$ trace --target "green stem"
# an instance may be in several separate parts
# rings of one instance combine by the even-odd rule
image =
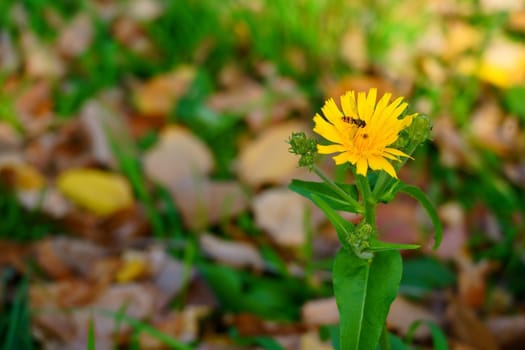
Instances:
[[[383,350],[391,350],[391,346],[388,332],[386,324],[385,325],[383,328],[383,330],[380,337],[380,349]]]
[[[375,228],[376,207],[377,203],[376,204],[375,198],[370,189],[370,186],[368,180],[365,176],[360,175],[356,175],[356,184],[362,197],[365,208],[364,214],[365,222],[371,225]]]
[[[324,172],[316,166],[314,166],[313,171],[324,181],[335,191],[348,201],[348,203],[357,208],[359,208],[357,213],[363,213],[363,209],[361,204],[353,198],[347,193],[338,186],[324,174]]]

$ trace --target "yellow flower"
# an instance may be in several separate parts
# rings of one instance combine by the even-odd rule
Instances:
[[[399,160],[399,157],[410,157],[398,149],[387,147],[397,140],[400,131],[409,126],[417,113],[399,119],[399,117],[407,107],[407,103],[402,102],[404,97],[400,97],[389,103],[392,95],[388,92],[376,104],[377,94],[377,89],[373,88],[368,93],[360,92],[356,95],[354,91],[349,91],[341,97],[342,113],[332,98],[328,99],[322,109],[325,118],[318,114],[314,116],[315,128],[312,130],[334,144],[328,145],[318,145],[317,149],[320,154],[341,153],[333,157],[336,164],[342,164],[346,162],[356,165],[357,173],[366,176],[368,168],[375,170],[384,170],[393,177],[397,178],[396,172],[389,160]]]

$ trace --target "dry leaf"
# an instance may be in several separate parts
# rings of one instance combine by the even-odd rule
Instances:
[[[342,39],[340,51],[343,58],[349,66],[359,70],[363,70],[367,67],[369,58],[364,28],[356,25],[351,25],[346,31]]]
[[[412,325],[416,321],[429,321],[438,324],[440,323],[439,319],[427,309],[419,305],[409,301],[399,295],[392,303],[390,309],[387,319],[388,326],[394,329],[403,336],[405,336]],[[416,339],[426,339],[430,334],[429,330],[426,326],[422,325],[416,331],[414,335]]]
[[[465,250],[461,250],[454,258],[458,268],[458,278],[459,302],[466,306],[476,308],[480,308],[485,305],[486,297],[486,281],[488,273],[494,269],[495,265],[486,260],[484,260],[477,262],[473,262],[471,257]]]
[[[467,241],[467,232],[465,222],[465,217],[464,210],[460,204],[456,202],[450,202],[441,206],[438,211],[440,218],[444,224],[443,239],[439,247],[436,252],[437,255],[444,259],[452,259],[460,253]]]
[[[329,341],[321,341],[318,332],[312,331],[301,335],[300,343],[300,350],[334,350],[333,346],[331,345]]]
[[[168,115],[179,98],[186,92],[194,78],[196,70],[190,66],[183,66],[171,72],[166,73],[162,75],[158,75],[149,81],[136,88],[133,94],[135,104],[139,112],[145,115],[153,117],[164,117]]]
[[[242,188],[237,182],[213,181],[201,178],[187,178],[186,181],[180,181],[169,187],[169,188],[186,225],[196,230],[202,230],[211,224],[215,224],[221,220],[234,216],[245,210],[247,206],[247,198]]]
[[[497,37],[489,43],[482,56],[478,73],[479,77],[483,80],[502,88],[507,88],[524,82],[525,78],[525,46],[521,43],[515,42],[503,37]]]
[[[57,186],[63,194],[78,205],[98,215],[104,216],[114,213],[119,210],[129,207],[133,204],[133,199],[131,189],[126,178],[119,175],[104,171],[93,169],[71,169],[60,174],[57,180]]]
[[[54,218],[63,218],[71,209],[71,205],[67,199],[54,187],[47,187],[43,192],[40,190],[30,190],[18,191],[17,197],[23,207],[30,210],[38,209]]]
[[[474,311],[469,308],[454,298],[447,309],[447,319],[450,324],[450,328],[453,334],[461,341],[479,350],[498,350],[499,348],[495,337],[485,325],[481,321]]]
[[[122,283],[126,283],[143,278],[147,276],[150,270],[149,262],[148,257],[145,253],[140,251],[128,250],[123,253],[122,258],[121,265],[115,276],[116,281]]]
[[[489,318],[486,322],[487,327],[489,328],[494,335],[498,343],[502,348],[509,349],[519,349],[525,342],[525,315],[513,315],[511,316],[498,316]]]
[[[212,155],[210,151],[204,143],[191,132],[179,127],[172,126],[165,129],[162,133],[156,146],[149,151],[144,156],[144,166],[146,174],[152,179],[167,187],[174,187],[181,181],[185,181],[194,177],[199,178],[211,172],[214,163]]]
[[[305,222],[306,209],[309,207],[312,213],[313,205],[309,201],[286,188],[274,188],[262,192],[255,197],[252,204],[253,209],[257,226],[263,229],[269,234],[273,241],[280,245],[290,247],[296,247],[301,246],[304,242],[307,228],[303,226]],[[310,217],[310,225],[314,228],[318,226],[323,218],[319,214],[314,217]]]
[[[378,230],[381,240],[396,243],[417,244],[421,243],[420,230],[420,224],[417,220],[417,210],[418,206],[416,202],[407,198],[403,198],[390,203],[387,205],[379,205],[377,208],[377,224]]]
[[[267,183],[282,183],[287,182],[296,175],[297,169],[298,157],[288,152],[289,145],[286,142],[293,132],[308,132],[308,128],[303,123],[293,122],[290,122],[271,127],[266,130],[253,141],[248,143],[243,146],[238,158],[237,171],[239,178],[250,186],[257,187]]]
[[[55,51],[43,43],[30,31],[23,31],[21,35],[21,44],[23,52],[25,73],[27,76],[37,78],[54,78],[61,77],[65,71],[63,62],[59,58]]]
[[[303,305],[301,310],[302,320],[306,325],[313,326],[327,325],[331,324],[334,325],[339,323],[339,314],[336,303],[335,298],[329,298],[325,299],[310,300]]]
[[[502,156],[508,155],[509,153],[514,152],[518,149],[518,140],[520,128],[518,119],[514,117],[505,117],[501,109],[495,100],[488,100],[473,112],[472,119],[470,125],[474,139],[479,146],[490,150]]]
[[[236,267],[251,267],[260,270],[262,270],[264,266],[263,260],[258,251],[254,246],[248,243],[244,242],[227,241],[216,237],[210,234],[199,234],[199,241],[201,248],[206,255],[217,261]]]
[[[57,41],[57,50],[66,57],[71,58],[76,57],[83,53],[91,44],[93,37],[93,19],[86,13],[80,13],[74,17],[62,31]]]

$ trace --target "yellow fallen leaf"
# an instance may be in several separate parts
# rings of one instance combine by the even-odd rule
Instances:
[[[125,253],[123,257],[123,263],[121,267],[116,274],[116,280],[121,283],[124,283],[135,280],[143,276],[147,273],[148,269],[148,263],[145,255],[141,253],[131,251]]]
[[[108,215],[131,205],[133,201],[131,189],[126,179],[119,175],[100,170],[79,168],[65,171],[57,178],[57,186],[64,195],[78,205],[98,215]]]
[[[505,38],[497,38],[490,44],[482,56],[478,74],[481,79],[502,88],[506,88],[525,82],[525,46],[521,44],[511,41]]]
[[[12,167],[16,175],[16,184],[17,188],[26,190],[35,189],[40,189],[45,186],[46,180],[42,174],[34,167],[30,165],[26,164],[19,164]]]

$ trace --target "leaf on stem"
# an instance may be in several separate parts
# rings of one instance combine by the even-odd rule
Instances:
[[[339,239],[344,248],[353,249],[349,244],[348,238],[354,231],[354,225],[346,220],[342,217],[322,198],[316,194],[311,194],[311,198],[314,203],[322,210],[329,220],[333,225],[336,230]]]
[[[332,209],[357,213],[361,209],[354,206],[340,194],[327,184],[323,182],[315,182],[303,181],[294,179],[289,186],[291,190],[313,201],[312,196],[315,194],[329,205]],[[343,184],[335,184],[351,197],[357,201],[357,191],[355,185]]]
[[[414,186],[402,184],[398,190],[405,193],[409,195],[415,199],[423,206],[430,218],[433,224],[435,231],[435,240],[433,248],[435,250],[438,248],[442,240],[443,228],[437,212],[435,208],[430,201],[424,192],[420,189]]]
[[[342,248],[335,258],[333,273],[334,277],[334,291],[340,315],[340,333],[341,349],[375,350],[379,340],[390,306],[398,291],[402,273],[402,261],[399,251],[386,251],[375,254],[374,258],[369,260],[360,259],[356,255]]]

